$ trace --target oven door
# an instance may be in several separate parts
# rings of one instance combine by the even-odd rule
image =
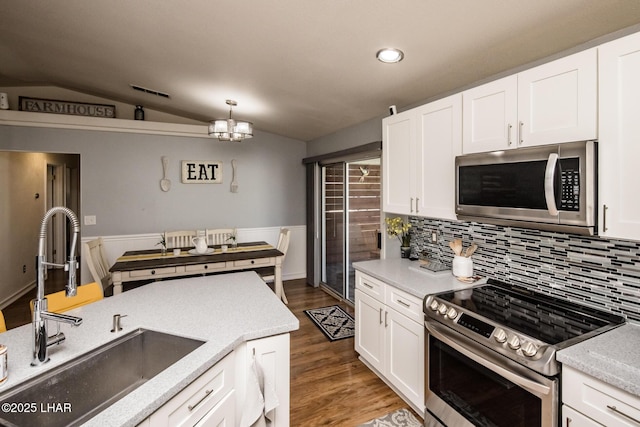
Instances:
[[[425,391],[426,406],[425,417],[425,426],[441,426],[454,427],[463,426],[530,427],[556,427],[558,422],[558,379],[545,377],[508,359],[472,340],[436,322],[427,320],[425,324],[429,336],[425,343],[426,348]]]

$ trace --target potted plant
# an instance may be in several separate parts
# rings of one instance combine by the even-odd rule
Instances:
[[[161,245],[161,253],[162,255],[166,255],[167,251],[167,247],[165,235],[163,232],[160,236],[161,239],[160,240],[156,245]]]
[[[411,228],[411,224],[407,222],[403,221],[402,217],[396,217],[392,218],[386,218],[385,220],[387,228],[387,233],[390,238],[396,237],[399,239],[401,246],[401,258],[409,258],[410,254],[410,238],[409,229]]]
[[[237,239],[235,234],[232,234],[226,241],[231,243],[231,247],[234,248],[238,247],[237,246]]]

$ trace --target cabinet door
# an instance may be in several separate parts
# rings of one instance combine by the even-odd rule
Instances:
[[[421,153],[420,162],[416,169],[417,177],[417,195],[419,201],[416,207],[417,215],[429,217],[455,220],[455,156],[462,153],[462,94],[457,94],[431,103],[416,109],[418,141],[421,145]]]
[[[385,331],[383,323],[384,313],[384,305],[370,296],[357,289],[355,291],[355,313],[356,319],[355,342],[355,350],[374,368],[380,373],[384,372],[384,361]]]
[[[413,214],[414,185],[415,175],[414,163],[416,158],[414,152],[415,129],[413,117],[414,112],[410,110],[383,119],[383,211],[404,214]]]
[[[594,421],[566,405],[562,405],[562,427],[602,427],[602,425]]]
[[[597,50],[594,48],[518,73],[518,146],[528,146],[597,139]]]
[[[387,337],[386,350],[386,366],[385,373],[390,382],[408,399],[422,411],[424,411],[424,339],[425,333],[424,326],[411,320],[394,310],[387,308],[384,319]]]
[[[245,367],[247,372],[252,369],[253,357],[262,369],[265,383],[273,384],[279,404],[274,411],[273,427],[289,427],[290,395],[290,337],[288,333],[250,341],[247,342],[246,347]],[[241,413],[244,402],[239,402],[238,408]],[[238,420],[242,419],[240,413]]]
[[[599,146],[599,209],[599,235],[615,238],[640,240],[640,196],[638,198],[636,173],[640,156],[640,144],[637,139],[640,134],[640,121],[637,116],[640,109],[640,34],[634,34],[600,46],[599,51]]]
[[[464,153],[485,152],[496,150],[501,150],[516,146],[517,130],[517,75],[512,75],[468,90],[463,92],[463,144],[462,148]]]

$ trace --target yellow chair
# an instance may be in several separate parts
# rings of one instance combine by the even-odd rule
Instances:
[[[5,320],[2,311],[0,311],[0,333],[7,331]]]
[[[77,295],[73,297],[66,297],[65,290],[46,295],[48,307],[47,311],[55,313],[62,313],[87,304],[103,299],[103,291],[101,285],[95,282],[83,285],[77,287]],[[33,316],[33,299],[30,303],[31,311]]]

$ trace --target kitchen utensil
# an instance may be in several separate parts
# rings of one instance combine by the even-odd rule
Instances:
[[[462,252],[462,240],[460,239],[455,239],[449,243],[449,245],[453,251],[455,255],[460,256],[461,256]]]
[[[233,194],[238,192],[238,185],[236,181],[236,160],[234,159],[235,160],[231,160],[232,172],[232,181],[230,185],[230,190]]]
[[[470,256],[474,253],[478,246],[476,246],[478,245],[474,243],[469,247],[467,248],[465,253],[465,257],[472,257]]]
[[[195,237],[197,238],[192,238],[192,243],[194,244],[195,248],[195,252],[199,254],[204,254],[207,252],[208,248],[206,240],[204,237]]]
[[[163,177],[160,182],[160,184],[162,191],[167,192],[170,190],[171,186],[171,182],[170,180],[166,178],[166,176],[168,165],[168,160],[166,156],[161,156],[163,171]]]

